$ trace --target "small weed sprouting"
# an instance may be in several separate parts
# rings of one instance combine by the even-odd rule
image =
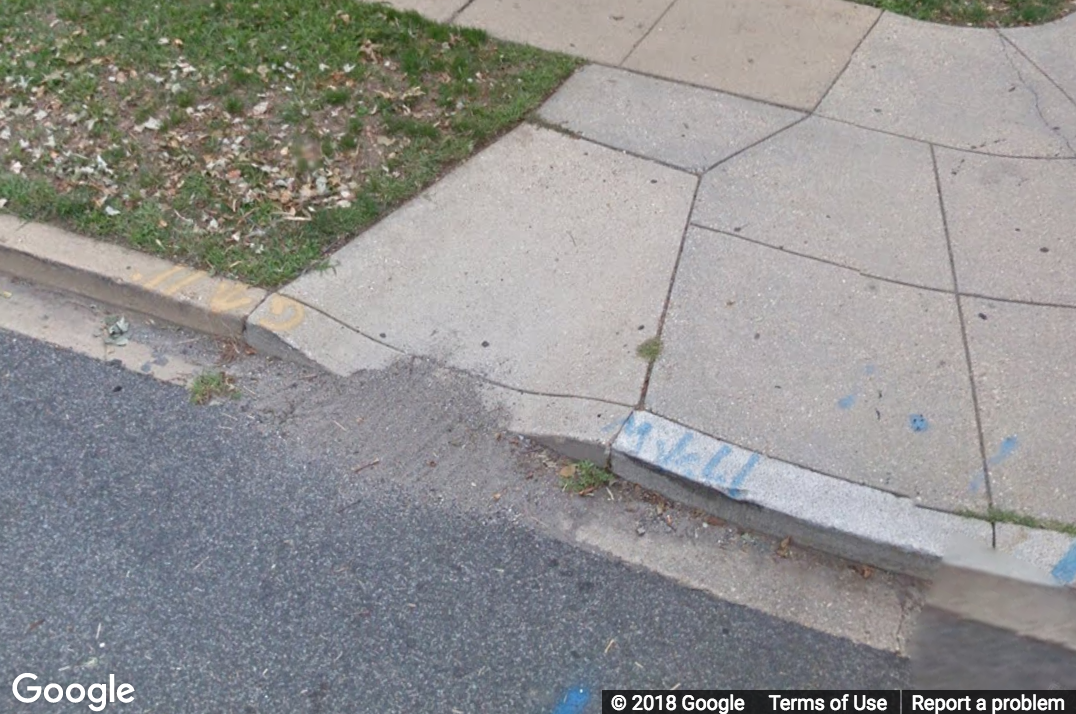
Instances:
[[[222,371],[213,371],[200,374],[193,380],[189,388],[191,403],[198,405],[207,405],[215,399],[230,398],[235,399],[239,398],[239,391],[235,383],[234,378]]]
[[[615,479],[614,475],[589,461],[582,461],[567,466],[561,469],[559,473],[563,483],[562,489],[582,496],[591,494],[599,488],[611,484]]]
[[[662,342],[659,337],[651,337],[640,344],[635,351],[637,355],[649,363],[654,363],[660,355],[663,347]]]

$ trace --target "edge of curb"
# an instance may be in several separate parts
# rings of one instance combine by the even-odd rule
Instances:
[[[570,458],[604,463],[618,476],[739,526],[779,536],[837,556],[917,577],[930,578],[955,540],[996,547],[1037,568],[1045,583],[1063,584],[1076,582],[1076,540],[1059,533],[975,519],[916,506],[911,499],[809,470],[729,444],[648,412],[570,397],[545,397],[489,384],[489,404],[508,409],[510,429]],[[361,369],[381,369],[405,354],[371,339],[297,300],[129,249],[0,214],[0,271],[219,337],[241,338],[268,355],[321,368],[345,378]]]
[[[646,411],[636,410],[626,420],[612,445],[610,466],[616,475],[735,524],[781,537],[791,536],[797,543],[851,560],[929,580],[948,553],[976,547],[994,549],[995,523],[918,506],[912,499],[820,473],[729,444]],[[1076,581],[1076,540],[1059,533],[997,523],[998,548],[1019,559],[1025,578],[1054,588]]]
[[[0,272],[137,312],[198,331],[221,337],[237,338],[242,336],[247,318],[268,295],[265,290],[120,246],[80,236],[61,229],[34,222],[24,222],[11,215],[0,215]]]

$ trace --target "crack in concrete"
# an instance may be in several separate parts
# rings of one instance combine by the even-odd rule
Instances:
[[[1020,84],[1032,95],[1036,113],[1043,124],[1049,131],[1057,136],[1067,147],[1071,156],[1076,156],[1076,149],[1067,137],[1060,131],[1060,127],[1053,126],[1044,114],[1041,103],[1041,98],[1038,91],[1026,78],[1008,49],[1009,43],[999,31],[997,35],[1001,44],[1003,54],[1016,75]]]

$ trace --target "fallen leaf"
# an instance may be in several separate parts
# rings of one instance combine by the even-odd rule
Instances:
[[[269,104],[266,100],[257,104],[252,108],[251,112],[253,116],[261,116],[267,113],[269,108]]]
[[[780,557],[785,558],[789,557],[792,540],[791,536],[786,536],[780,543],[775,553]]]

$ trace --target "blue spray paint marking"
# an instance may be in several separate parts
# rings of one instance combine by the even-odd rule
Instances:
[[[1018,445],[1018,436],[1012,435],[1003,440],[996,453],[987,459],[988,466],[997,466],[1006,460],[1016,449]],[[984,471],[979,470],[971,480],[969,484],[969,490],[975,494],[985,487],[986,478]]]
[[[691,464],[698,459],[698,454],[687,453],[687,448],[692,441],[694,435],[690,432],[685,432],[671,450],[665,453],[664,442],[659,442],[656,446],[658,465],[664,469],[672,471],[679,469],[688,476]]]
[[[927,431],[929,428],[928,420],[921,414],[912,414],[909,418],[909,426],[913,431],[918,433]]]
[[[1016,449],[1018,445],[1018,440],[1015,435],[1004,438],[996,454],[988,459],[988,464],[992,466],[998,465],[1010,456]]]
[[[623,419],[619,419],[609,423],[600,428],[601,433],[609,433],[615,431],[623,426],[630,417]]]
[[[1051,572],[1052,576],[1061,583],[1070,584],[1076,579],[1076,541],[1074,541],[1067,552],[1055,566]]]
[[[638,425],[634,411],[628,418],[625,423],[621,435],[628,437],[636,437],[635,451],[640,452],[648,437],[652,429],[652,424],[644,422]]]
[[[715,478],[713,472],[722,461],[733,451],[729,445],[722,445],[709,460],[703,468],[701,474],[702,480],[720,484],[724,479]]]
[[[843,410],[848,410],[855,404],[857,397],[855,394],[850,394],[846,396],[841,398],[837,403],[839,408]]]
[[[873,364],[869,364],[864,367],[864,372],[866,376],[871,376],[876,373],[876,368]]]
[[[586,688],[580,687],[569,690],[562,698],[560,702],[553,711],[553,714],[582,714],[590,699],[590,692]]]
[[[732,480],[728,490],[728,495],[734,499],[739,499],[742,494],[741,487],[749,474],[755,467],[760,460],[760,455],[756,453],[752,453],[748,460]]]

